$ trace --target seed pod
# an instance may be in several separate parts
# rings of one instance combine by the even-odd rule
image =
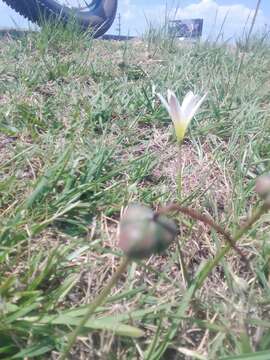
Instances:
[[[268,175],[263,175],[257,178],[255,188],[255,190],[262,199],[264,199],[269,198],[270,194],[270,174],[266,174]]]
[[[168,247],[175,238],[177,234],[177,229],[175,223],[164,216],[161,216],[156,218],[152,210],[140,204],[133,204],[129,206],[120,222],[120,227],[119,246],[127,256],[133,259],[139,259],[151,256],[153,254],[162,252]]]

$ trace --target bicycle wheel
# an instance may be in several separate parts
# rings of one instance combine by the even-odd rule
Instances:
[[[113,22],[117,11],[117,0],[94,0],[89,4],[84,0],[2,0],[16,11],[33,22],[34,22],[42,26],[45,20],[50,20],[61,21],[65,23],[71,18],[76,20],[80,27],[84,29],[92,28],[94,38],[104,34],[109,29]]]

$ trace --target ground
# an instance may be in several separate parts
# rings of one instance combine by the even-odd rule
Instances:
[[[240,40],[236,45],[205,43],[183,44],[167,38],[158,32],[151,31],[143,39],[120,43],[90,39],[76,31],[47,26],[39,33],[33,33],[14,39],[6,35],[1,39],[0,56],[0,265],[0,335],[0,357],[4,359],[16,358],[57,359],[66,344],[68,336],[86,310],[88,304],[101,290],[117,267],[122,255],[118,245],[118,227],[121,216],[129,202],[139,202],[154,209],[172,202],[178,202],[210,217],[233,235],[261,203],[254,189],[255,179],[270,170],[270,93],[269,89],[270,47],[268,37],[254,37],[247,48]],[[70,359],[249,359],[247,354],[256,352],[250,359],[269,359],[270,341],[270,297],[269,262],[270,258],[269,215],[265,213],[237,243],[246,260],[233,250],[228,251],[194,292],[191,287],[198,282],[204,265],[226,246],[226,240],[206,225],[179,214],[171,214],[179,229],[178,239],[165,253],[131,264],[105,303],[99,307],[72,349]],[[180,154],[170,119],[155,93],[166,93],[167,88],[173,89],[181,100],[189,89],[201,95],[207,91],[207,99],[189,129]],[[181,189],[179,185],[179,156],[182,164]]]

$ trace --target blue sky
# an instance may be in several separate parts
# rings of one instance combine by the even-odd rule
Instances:
[[[176,18],[183,19],[187,18],[200,17],[204,19],[204,28],[203,33],[206,38],[211,32],[213,35],[218,32],[225,17],[228,16],[223,30],[225,39],[241,35],[246,21],[251,18],[255,8],[257,0],[167,0],[167,7],[168,13],[171,18]],[[128,33],[132,35],[140,34],[147,28],[147,21],[157,25],[163,21],[166,10],[166,0],[119,0],[119,10],[122,20],[122,32],[126,34]],[[28,27],[29,23],[24,19],[9,8],[0,0],[0,27]],[[258,16],[256,26],[256,30],[262,30],[266,26],[270,27],[270,0],[262,0],[261,7]],[[116,29],[116,21],[109,32],[115,33]]]

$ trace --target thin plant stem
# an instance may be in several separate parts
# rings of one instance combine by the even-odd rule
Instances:
[[[246,258],[239,248],[236,245],[237,241],[252,227],[254,223],[258,221],[261,216],[270,210],[270,206],[268,204],[264,204],[260,207],[255,210],[250,218],[246,222],[243,226],[239,228],[233,237],[219,225],[215,223],[212,219],[205,215],[199,213],[192,209],[187,208],[180,206],[177,204],[171,204],[157,211],[159,215],[174,211],[182,212],[188,215],[193,218],[203,222],[209,225],[214,228],[217,232],[221,234],[228,240],[226,246],[218,252],[216,256],[205,265],[204,270],[200,273],[202,274],[196,282],[196,289],[200,288],[208,275],[220,261],[227,253],[231,248],[236,249],[240,252],[245,262],[248,262]]]
[[[224,237],[228,243],[238,254],[246,264],[249,268],[249,264],[245,256],[242,252],[235,244],[229,232],[224,229],[212,219],[208,216],[197,211],[191,208],[185,207],[182,206],[176,203],[173,203],[159,209],[156,213],[159,215],[164,214],[171,212],[180,212],[186,215],[211,227],[218,233],[224,236]]]
[[[260,6],[261,2],[261,0],[258,0],[256,6],[256,7],[253,18],[252,17],[252,22],[249,30],[246,42],[246,50],[247,50],[251,36],[252,32],[253,31],[256,20]]]
[[[258,221],[262,215],[269,211],[270,207],[269,205],[263,204],[262,206],[255,210],[251,217],[247,220],[243,227],[240,227],[236,232],[232,239],[234,246],[238,240],[252,227],[254,223]],[[205,269],[201,272],[202,276],[199,277],[198,281],[196,281],[196,289],[198,289],[202,286],[204,281],[207,277],[210,272],[217,266],[220,261],[228,252],[232,247],[231,243],[227,243],[227,244],[223,249],[218,252],[214,258],[205,265]]]
[[[179,262],[180,268],[182,275],[184,283],[186,288],[189,286],[190,282],[190,281],[186,265],[185,263],[183,254],[181,248],[180,241],[181,240],[177,241],[177,248],[179,255]]]
[[[183,171],[182,150],[182,141],[181,141],[179,142],[178,143],[178,150],[177,169],[177,173],[176,178],[177,188],[179,195],[179,200],[181,200],[182,194],[182,176]],[[184,258],[179,241],[177,243],[177,248],[179,255],[179,264],[183,278],[185,285],[188,286],[189,284],[189,278],[187,269],[184,260]],[[182,238],[182,237],[183,236],[179,237]]]
[[[94,313],[98,306],[102,305],[110,293],[112,289],[116,284],[123,273],[126,269],[131,260],[125,256],[122,261],[108,283],[90,305],[86,313],[78,325],[74,330],[69,337],[67,345],[63,353],[58,360],[62,360],[66,359],[79,334],[84,326]]]
[[[252,33],[256,20],[260,6],[261,0],[257,0],[256,8],[253,16],[251,24],[246,40],[245,44],[244,49],[241,54],[238,68],[234,83],[232,87],[232,91],[231,102],[229,108],[231,108],[235,93],[240,75],[242,67],[243,66],[246,54],[247,51],[249,46],[250,40]]]
[[[182,153],[182,142],[178,142],[178,150],[177,167],[176,179],[177,193],[179,194],[179,198],[181,199],[182,191],[182,174],[183,170]]]
[[[214,258],[206,263],[199,272],[198,275],[195,279],[190,285],[183,297],[183,298],[175,315],[172,326],[166,336],[166,342],[165,340],[159,348],[158,348],[153,357],[155,359],[161,359],[162,356],[167,348],[170,341],[172,341],[176,334],[179,326],[179,321],[185,316],[186,312],[196,293],[203,285],[205,280],[222,259],[228,252],[232,247],[231,243],[227,243],[225,247],[218,252]],[[262,206],[255,210],[251,217],[249,218],[243,226],[238,229],[232,238],[233,244],[235,244],[260,218],[264,214],[270,210],[270,205],[264,204]],[[164,214],[165,209],[163,209]]]

